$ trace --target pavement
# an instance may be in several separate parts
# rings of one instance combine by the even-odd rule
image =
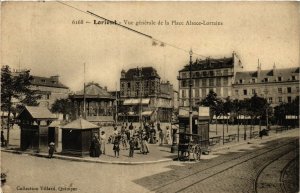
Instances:
[[[106,144],[106,154],[104,155],[102,154],[99,158],[85,157],[75,157],[63,155],[56,153],[54,154],[53,159],[58,159],[74,161],[83,162],[101,163],[110,164],[130,165],[147,164],[151,164],[165,162],[169,162],[177,159],[177,150],[175,153],[171,153],[171,145],[166,144],[160,147],[158,144],[149,144],[149,154],[142,154],[139,150],[135,150],[134,156],[133,158],[129,157],[129,150],[123,149],[121,148],[119,157],[114,157],[113,149],[112,144]],[[219,144],[209,147],[212,152],[219,152],[239,145],[256,143],[257,141],[266,140],[270,140],[281,136],[290,132],[295,129],[291,129],[293,130],[288,130],[277,133],[274,130],[270,132],[269,136],[264,136],[262,140],[258,137],[251,139],[243,140],[241,137],[239,141],[236,140],[228,143],[223,144],[221,140]],[[20,154],[25,154],[33,156],[42,157],[48,157],[48,153],[37,153],[30,151],[21,151],[16,148],[1,148],[1,151],[6,152]],[[202,156],[201,158],[204,159],[209,157]]]

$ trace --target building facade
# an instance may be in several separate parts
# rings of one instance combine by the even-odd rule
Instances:
[[[295,68],[276,69],[274,64],[273,69],[265,70],[261,70],[261,65],[258,65],[257,70],[255,71],[238,72],[236,75],[236,78],[233,85],[233,98],[237,99],[242,100],[246,98],[251,98],[255,93],[259,96],[265,98],[272,106],[276,106],[283,102],[291,102],[297,97],[299,97],[299,67]]]
[[[221,98],[225,98],[232,95],[232,85],[235,79],[236,73],[242,71],[243,67],[240,60],[237,55],[233,52],[232,57],[226,58],[222,58],[216,59],[208,58],[204,60],[197,60],[193,62],[191,66],[192,82],[192,105],[194,106],[204,98],[205,98],[211,89]],[[179,106],[189,106],[189,90],[190,70],[190,66],[188,63],[183,69],[179,71],[179,75],[177,78],[179,82]]]
[[[73,114],[73,118],[76,119],[80,117],[85,117],[88,121],[96,123],[106,123],[110,124],[115,121],[113,119],[114,106],[113,104],[115,100],[115,98],[108,92],[106,87],[102,87],[97,83],[91,82],[85,85],[85,91],[83,90],[70,94],[70,98],[74,105],[75,112],[74,110]]]
[[[143,67],[141,68],[133,68],[128,70],[127,72],[124,70],[121,71],[120,86],[120,103],[121,105],[119,113],[120,115],[119,117],[129,121],[138,121],[142,118],[143,120],[152,121],[170,121],[173,109],[172,105],[173,93],[173,86],[168,82],[161,82],[160,77],[157,72],[153,67]]]
[[[59,81],[59,76],[42,77],[38,76],[33,76],[33,78],[31,82],[31,86],[30,88],[37,91],[37,93],[41,95],[41,98],[38,100],[39,106],[46,107],[49,109],[53,106],[52,105],[57,99],[66,98],[68,97],[70,91],[68,87],[63,84]]]

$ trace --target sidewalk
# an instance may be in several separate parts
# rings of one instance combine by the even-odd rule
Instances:
[[[134,165],[141,164],[151,164],[165,162],[169,162],[177,159],[177,151],[174,153],[170,153],[171,145],[166,145],[160,146],[157,144],[149,144],[149,153],[146,155],[142,154],[139,150],[135,150],[133,159],[128,156],[130,150],[122,150],[121,146],[120,154],[119,158],[114,157],[114,154],[112,144],[106,144],[106,155],[102,155],[98,158],[86,157],[74,157],[70,156],[62,155],[58,153],[54,154],[53,159],[58,159],[74,161],[99,163],[112,164]],[[263,139],[256,137],[258,138],[244,140],[243,138],[240,138],[239,142],[236,140],[228,143],[222,144],[222,140],[219,144],[209,147],[212,152],[216,152],[229,149],[233,147],[245,144],[249,144],[258,143],[258,142],[272,140],[278,137],[282,137],[292,132],[296,132],[300,133],[298,127],[297,129],[293,129],[277,133],[274,131],[270,131],[269,136],[264,136]],[[27,151],[23,152],[16,149],[5,149],[1,148],[1,151],[13,153],[24,154],[41,157],[48,157],[48,153],[36,153]]]

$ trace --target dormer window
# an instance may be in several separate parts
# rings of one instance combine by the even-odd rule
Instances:
[[[264,82],[268,82],[268,78],[264,78]]]
[[[292,80],[296,80],[296,76],[292,76]]]
[[[282,77],[278,77],[278,81],[281,82],[282,81]]]
[[[242,78],[241,80],[240,78],[239,83],[242,84],[243,82]]]

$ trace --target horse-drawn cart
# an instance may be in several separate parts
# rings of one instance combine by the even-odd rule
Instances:
[[[207,153],[209,152],[208,148],[209,144],[209,140],[207,139],[202,139],[201,135],[184,133],[179,133],[180,144],[179,142],[178,147],[178,160],[183,160],[188,159],[190,162],[191,158],[197,161],[199,161],[203,153]]]

